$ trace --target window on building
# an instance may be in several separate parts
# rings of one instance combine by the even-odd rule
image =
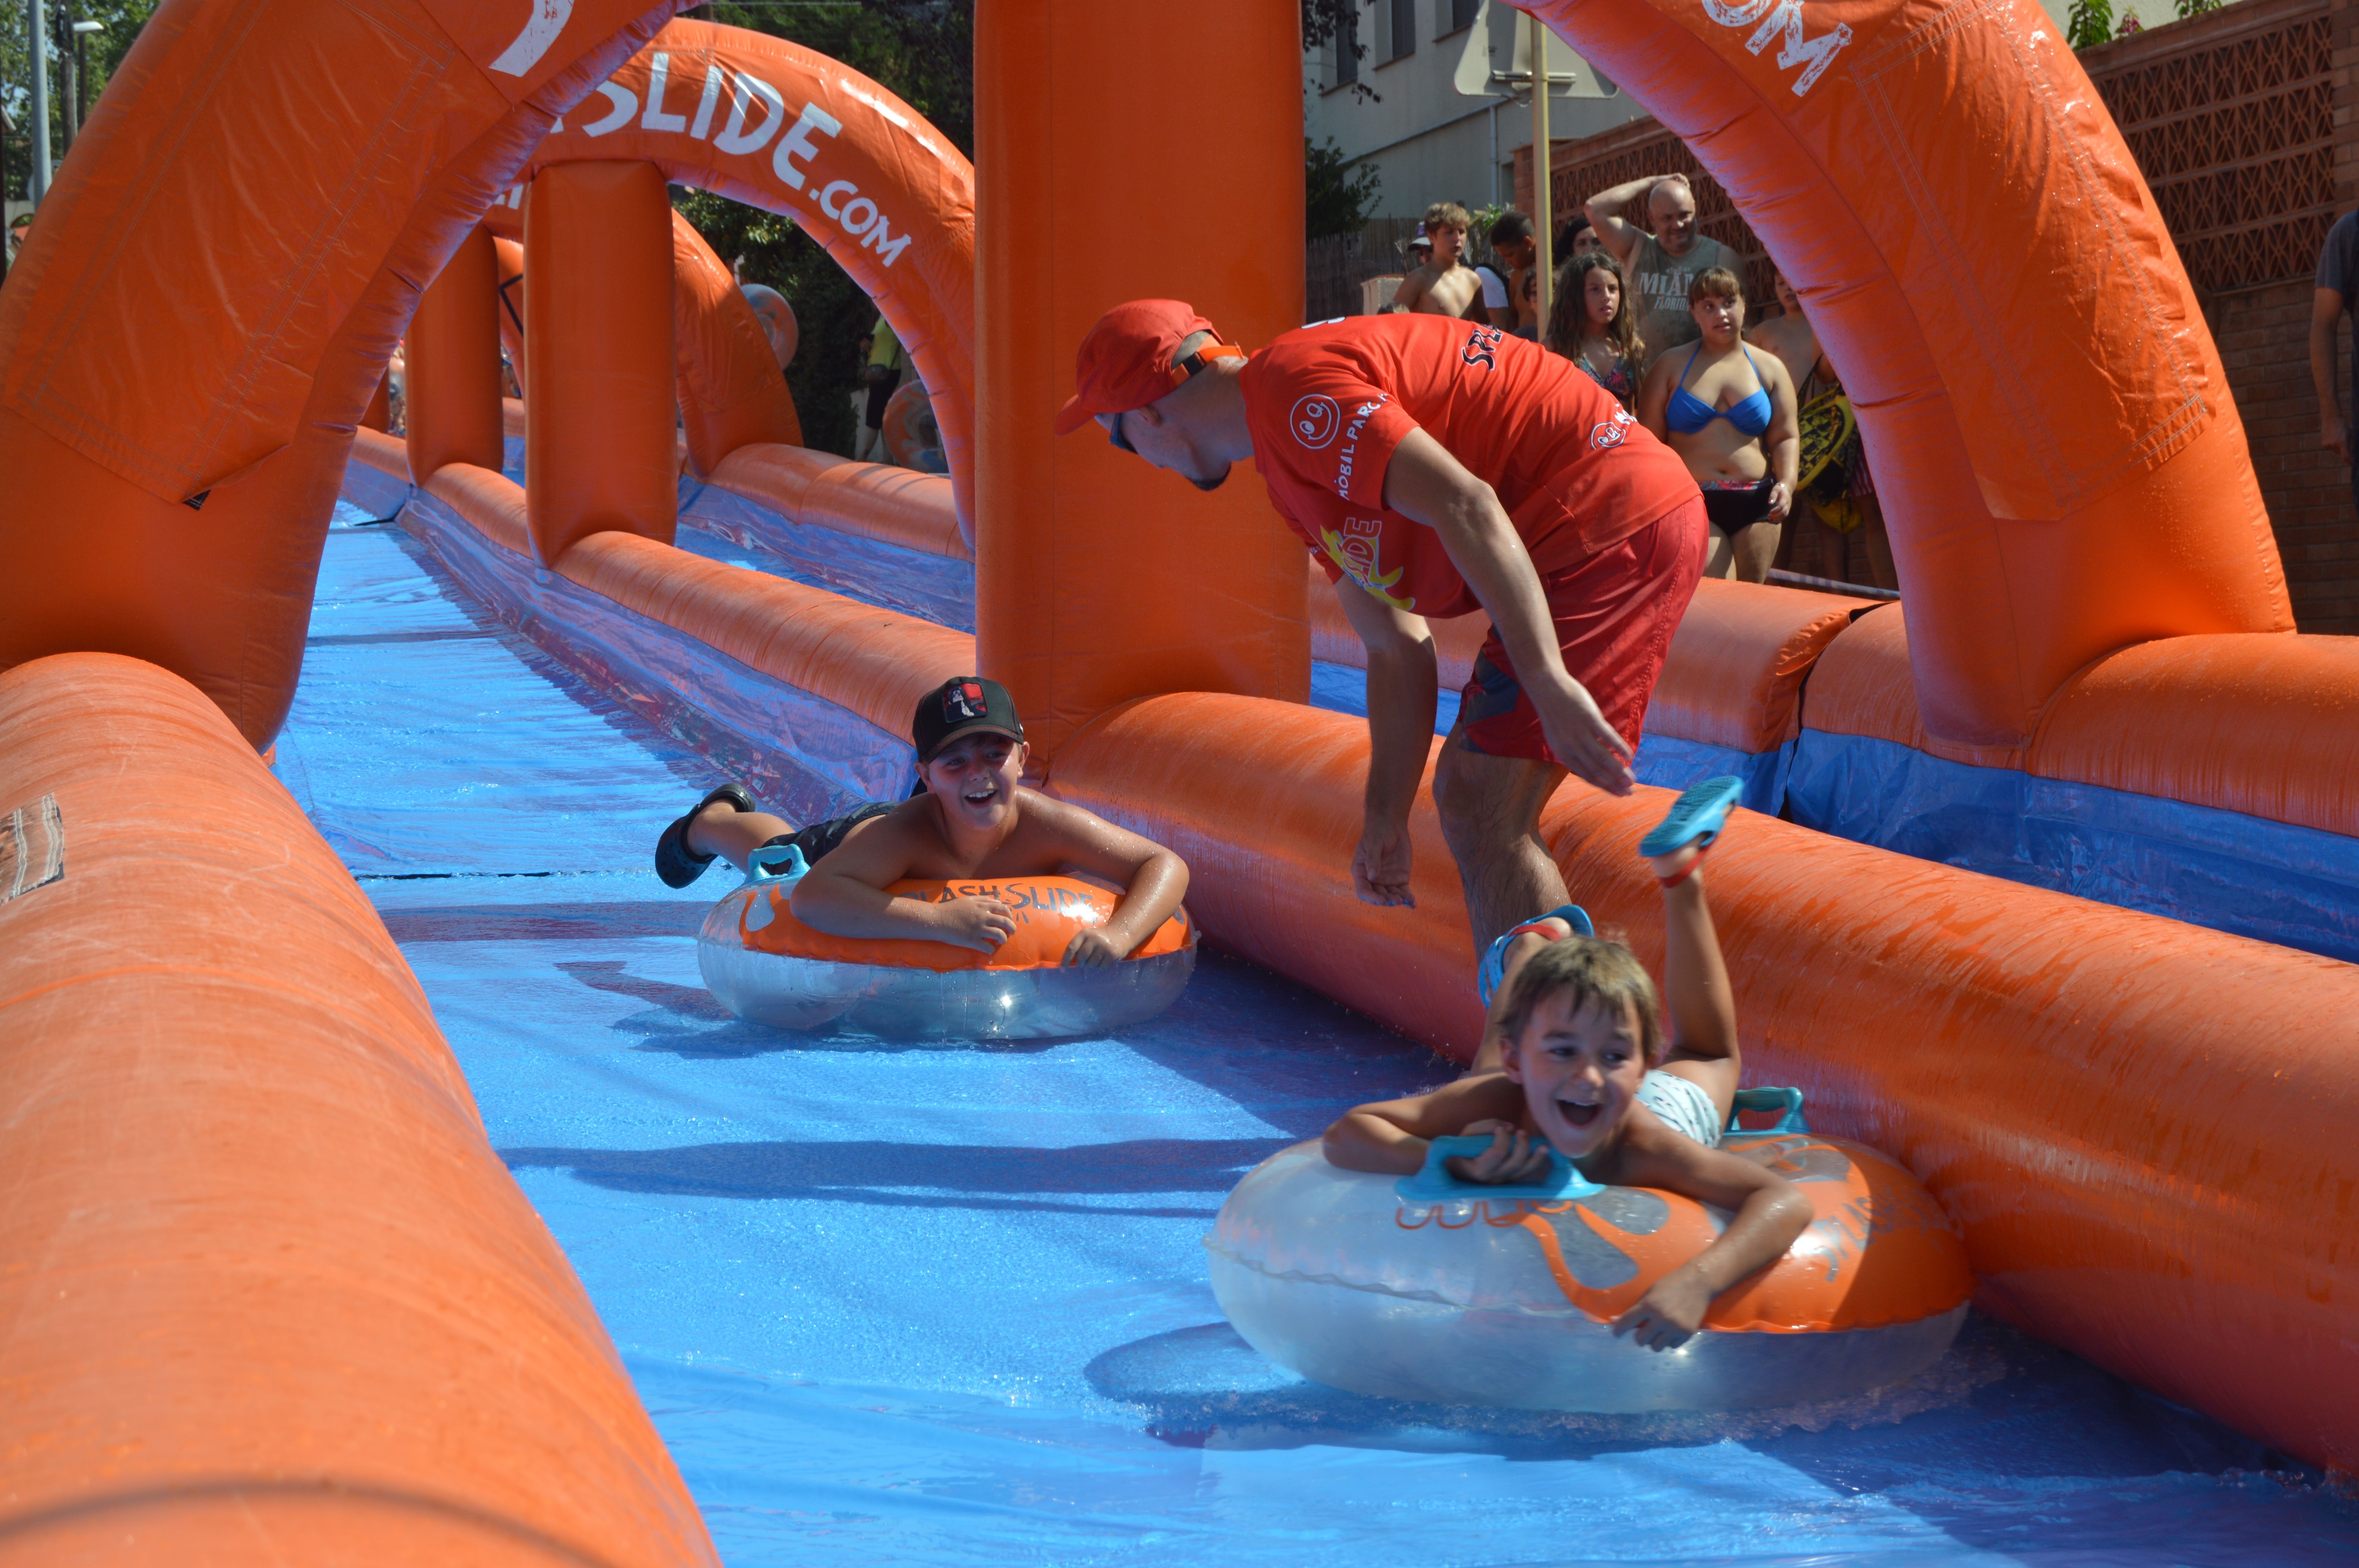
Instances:
[[[1416,47],[1416,22],[1417,0],[1383,0],[1383,10],[1389,10],[1389,39],[1388,59],[1398,59],[1413,53]],[[1385,19],[1380,13],[1380,23]]]
[[[1359,20],[1355,8],[1338,29],[1331,45],[1333,51],[1334,68],[1332,77],[1333,84],[1339,88],[1356,81],[1359,62],[1357,50]]]
[[[1480,0],[1440,0],[1440,36],[1446,36],[1471,27],[1474,21],[1480,5]]]

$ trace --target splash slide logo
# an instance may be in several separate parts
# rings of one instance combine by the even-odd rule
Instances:
[[[1329,397],[1314,395],[1301,397],[1293,407],[1289,416],[1289,424],[1298,441],[1308,449],[1321,449],[1332,442],[1341,425],[1341,414],[1337,404]]]
[[[844,124],[817,103],[808,103],[781,135],[788,116],[784,94],[768,81],[708,58],[701,90],[692,112],[667,110],[671,55],[658,50],[649,57],[646,103],[618,78],[600,84],[596,91],[606,101],[607,113],[575,128],[585,137],[602,137],[634,124],[648,132],[680,134],[710,144],[715,152],[734,157],[756,155],[776,139],[770,160],[771,174],[789,190],[803,192],[823,149],[817,137],[837,138]],[[913,232],[896,232],[875,200],[861,194],[855,182],[835,178],[819,189],[815,206],[847,236],[876,254],[882,265],[891,266],[912,243]],[[508,202],[513,207],[522,200],[520,188]],[[570,4],[571,0],[542,0],[543,4]]]
[[[491,70],[519,77],[528,74],[560,36],[571,15],[573,0],[534,0],[532,12],[517,37],[489,67]]]
[[[1406,568],[1397,568],[1387,574],[1382,571],[1380,550],[1382,524],[1381,520],[1345,516],[1342,531],[1322,526],[1320,530],[1321,546],[1345,575],[1367,594],[1392,607],[1406,611],[1415,611],[1414,597],[1396,595],[1391,590],[1400,580]]]
[[[1747,51],[1757,56],[1782,35],[1783,42],[1775,62],[1779,69],[1803,68],[1792,89],[1796,96],[1805,95],[1832,65],[1836,55],[1852,40],[1853,33],[1848,24],[1840,24],[1816,38],[1806,38],[1801,0],[1701,0],[1703,12],[1713,21],[1729,27],[1758,27],[1745,42]]]
[[[1633,416],[1625,410],[1616,408],[1608,419],[1593,427],[1590,436],[1590,444],[1594,450],[1603,450],[1620,446],[1625,438],[1628,429],[1635,422]]]

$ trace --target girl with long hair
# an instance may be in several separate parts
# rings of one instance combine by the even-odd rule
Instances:
[[[1633,404],[1644,366],[1644,346],[1621,267],[1611,254],[1601,250],[1577,255],[1559,272],[1547,337],[1547,347],[1570,359],[1628,407]]]

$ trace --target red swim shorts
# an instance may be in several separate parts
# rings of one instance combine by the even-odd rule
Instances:
[[[1708,552],[1708,527],[1702,498],[1698,495],[1663,518],[1572,568],[1540,579],[1568,672],[1588,690],[1606,719],[1635,749],[1644,716],[1673,634],[1691,599]],[[1484,642],[1462,695],[1457,737],[1465,752],[1557,762],[1545,741],[1537,711],[1516,678],[1495,626]]]

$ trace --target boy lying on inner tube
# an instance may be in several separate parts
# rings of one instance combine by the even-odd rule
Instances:
[[[1739,1082],[1740,1056],[1733,997],[1698,868],[1736,791],[1724,786],[1695,810],[1698,786],[1641,845],[1663,887],[1671,1038],[1663,1040],[1658,990],[1627,946],[1593,936],[1587,915],[1572,905],[1507,933],[1486,958],[1484,982],[1497,977],[1482,1048],[1467,1076],[1435,1092],[1356,1107],[1329,1128],[1322,1141],[1328,1161],[1345,1169],[1408,1175],[1421,1170],[1433,1137],[1490,1133],[1494,1141],[1481,1155],[1447,1160],[1451,1175],[1471,1184],[1528,1184],[1548,1177],[1551,1145],[1593,1183],[1672,1191],[1734,1213],[1723,1233],[1685,1266],[1662,1278],[1614,1326],[1656,1351],[1679,1346],[1697,1331],[1715,1297],[1781,1256],[1812,1218],[1810,1202],[1785,1178],[1718,1149]]]
[[[1105,924],[1075,935],[1061,958],[1066,967],[1112,966],[1162,926],[1182,902],[1190,874],[1180,857],[1086,810],[1018,785],[1028,752],[1012,698],[1000,684],[975,676],[949,680],[919,702],[913,723],[921,793],[899,803],[869,803],[844,816],[799,829],[781,817],[759,811],[748,791],[734,783],[715,790],[663,831],[656,849],[657,872],[669,887],[686,887],[720,856],[743,871],[752,851],[769,845],[797,845],[810,869],[790,894],[794,915],[816,930],[841,936],[933,940],[991,954],[1015,932],[1015,914],[995,897],[960,897],[939,903],[890,895],[884,890],[903,878],[958,881],[1084,872],[1119,883],[1126,890]]]

